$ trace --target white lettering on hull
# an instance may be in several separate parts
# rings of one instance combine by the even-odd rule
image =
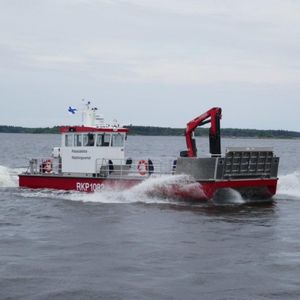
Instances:
[[[76,185],[76,190],[82,192],[97,192],[102,190],[104,186],[104,184],[96,183],[81,182],[77,182]]]

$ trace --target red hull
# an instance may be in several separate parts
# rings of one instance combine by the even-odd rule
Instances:
[[[186,185],[172,184],[166,187],[160,187],[158,191],[152,191],[155,193],[170,197],[180,197],[185,199],[202,200],[207,200],[212,199],[217,191],[230,188],[239,191],[244,196],[248,198],[270,198],[276,193],[277,183],[277,179],[243,179],[239,180],[206,181],[184,184]],[[122,189],[130,188],[142,182],[144,180],[130,179],[105,179],[99,178],[55,176],[39,175],[29,175],[23,174],[19,176],[19,186],[24,188],[43,189],[74,190],[84,192],[89,192],[100,191],[104,186]]]

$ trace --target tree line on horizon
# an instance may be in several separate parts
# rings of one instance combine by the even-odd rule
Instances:
[[[300,132],[283,130],[270,130],[248,129],[229,128],[225,128],[220,130],[223,137],[246,138],[300,138]],[[123,126],[129,129],[129,134],[132,135],[159,136],[184,136],[184,129],[182,128],[157,127],[153,126],[139,126],[129,125],[127,126]],[[59,126],[49,127],[31,128],[16,126],[12,126],[2,125],[0,128],[0,133],[20,133],[43,134],[59,134]],[[197,136],[207,136],[209,128],[197,128],[195,132]]]

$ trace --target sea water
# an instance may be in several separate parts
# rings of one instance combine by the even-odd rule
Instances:
[[[223,150],[228,146],[272,146],[280,159],[278,191],[272,202],[261,205],[249,205],[235,190],[228,193],[225,204],[211,201],[202,203],[186,202],[160,196],[157,192],[161,187],[167,188],[171,184],[192,180],[184,175],[152,178],[128,190],[114,190],[107,188],[98,193],[88,194],[76,192],[19,189],[17,173],[24,171],[29,158],[49,156],[52,146],[58,146],[61,138],[57,135],[0,134],[0,299],[252,299],[300,299],[300,281],[299,277],[300,261],[300,185],[299,140],[223,139]],[[175,157],[185,148],[183,137],[153,137],[129,136],[127,148],[128,157],[159,158],[163,160]],[[208,141],[204,138],[197,138],[198,154],[206,156],[208,151]]]

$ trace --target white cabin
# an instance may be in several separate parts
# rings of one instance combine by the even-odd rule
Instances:
[[[118,165],[123,164],[125,157],[125,142],[128,129],[120,127],[116,122],[112,125],[104,125],[104,119],[96,115],[96,108],[90,108],[88,104],[86,108],[83,112],[83,120],[84,124],[81,126],[65,126],[60,128],[61,136],[61,147],[57,147],[53,149],[53,156],[60,159],[61,163],[61,172],[70,174],[77,173],[94,174],[99,173],[102,165],[112,164],[113,165]]]

